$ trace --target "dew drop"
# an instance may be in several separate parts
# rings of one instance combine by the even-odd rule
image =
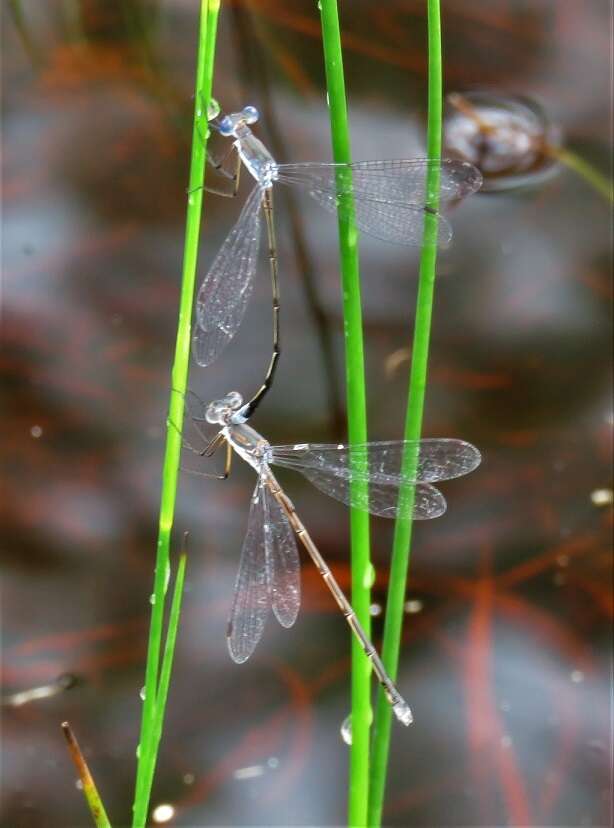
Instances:
[[[81,779],[77,779],[75,782],[75,787],[79,790],[83,790],[83,783]]]
[[[373,617],[377,617],[381,615],[382,613],[382,607],[380,604],[374,603],[370,605],[369,611],[371,616]]]
[[[209,102],[207,116],[209,121],[211,120],[219,115],[221,110],[220,106],[218,102],[215,98],[211,98]]]
[[[140,750],[140,745],[141,744],[137,745],[135,753],[137,760],[138,758],[139,760],[141,751]]]
[[[370,588],[374,585],[376,578],[376,571],[373,564],[369,563],[365,571],[363,579],[363,586],[366,588]]]
[[[160,824],[168,822],[175,816],[175,808],[170,804],[165,803],[156,806],[152,812],[152,818],[153,822]]]
[[[352,735],[351,714],[349,714],[343,721],[340,728],[340,734],[342,739],[345,744],[350,745],[352,744]]]
[[[165,594],[166,595],[168,588],[170,580],[171,571],[170,566],[171,565],[167,562],[165,570],[164,595]]]
[[[139,693],[139,695],[142,701],[144,701],[146,697],[146,690],[144,685],[140,690]]]
[[[506,734],[506,735],[502,736],[500,742],[500,744],[503,749],[507,749],[511,747],[512,743],[512,737]]]
[[[151,605],[155,605],[156,601],[156,597],[155,594],[152,593],[150,596],[149,601]]]
[[[416,614],[422,611],[423,607],[423,602],[417,599],[413,599],[405,602],[404,607],[405,613],[410,614]]]
[[[585,677],[583,672],[580,670],[573,670],[570,675],[571,681],[574,683],[579,684],[583,682]]]
[[[41,426],[37,425],[33,425],[30,430],[30,432],[31,436],[35,439],[37,439],[41,437],[43,433],[43,430]]]
[[[594,506],[604,506],[611,505],[614,501],[614,492],[610,489],[602,488],[604,489],[597,489],[591,492],[590,499]]]

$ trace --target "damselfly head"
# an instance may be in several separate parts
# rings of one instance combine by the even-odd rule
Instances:
[[[243,126],[255,123],[259,117],[258,110],[252,106],[246,106],[242,111],[225,115],[218,119],[213,121],[212,125],[222,136],[229,137],[237,134],[237,130]]]
[[[246,124],[252,124],[257,122],[259,118],[259,111],[253,106],[249,105],[244,107],[242,111],[242,115],[244,120]]]
[[[242,395],[238,392],[234,391],[229,393],[221,399],[211,402],[207,408],[205,415],[207,422],[213,424],[230,425],[234,416],[243,404],[243,400]]]
[[[213,124],[217,129],[222,136],[228,137],[233,135],[235,128],[236,124],[234,120],[234,116],[230,115],[225,115],[217,121],[217,124]]]

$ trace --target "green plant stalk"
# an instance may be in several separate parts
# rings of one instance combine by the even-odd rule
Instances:
[[[597,192],[611,203],[614,202],[614,191],[613,182],[606,177],[598,170],[581,157],[569,149],[561,148],[551,148],[550,152],[558,161],[581,177]]]
[[[154,763],[162,732],[167,698],[168,694],[182,601],[185,576],[186,560],[186,555],[182,554],[179,562],[172,599],[168,628],[157,696],[154,723],[154,737],[156,750],[149,753],[149,764],[145,771],[144,789],[150,797],[155,767]]]
[[[68,748],[82,785],[82,790],[93,819],[96,828],[111,828],[111,824],[107,815],[93,778],[76,738],[68,722],[62,722],[62,729],[67,742]]]
[[[338,223],[344,318],[348,436],[351,444],[367,441],[366,399],[358,245],[358,235],[353,217],[353,204],[349,195],[345,195],[339,200],[344,203],[346,218],[339,213]],[[357,641],[352,636],[352,685],[351,706],[352,744],[350,750],[350,771],[348,815],[349,826],[362,826],[366,825],[369,761],[369,732],[371,721],[370,684],[371,664]],[[325,68],[334,161],[338,163],[351,163],[348,118],[338,12],[336,0],[321,0],[320,4]],[[370,588],[372,580],[369,545],[369,515],[353,508],[350,515],[352,587],[352,605],[362,626],[370,635]],[[368,494],[367,484],[353,482],[352,489]],[[337,184],[340,191],[345,189],[346,174],[339,173]]]
[[[189,363],[192,310],[200,230],[206,153],[206,138],[208,133],[207,108],[211,95],[219,0],[201,0],[194,117],[182,278],[176,346],[171,378],[171,389],[163,470],[154,588],[147,656],[144,699],[138,755],[137,775],[133,813],[133,828],[143,828],[147,817],[150,790],[146,780],[155,772],[158,745],[155,736],[156,718],[162,714],[157,709],[158,701],[159,663],[162,644],[165,596],[170,572],[169,551],[175,508],[181,447],[181,436]]]
[[[423,240],[420,259],[419,280],[404,436],[407,441],[417,441],[421,436],[427,373],[436,268],[438,222],[436,214],[425,213]],[[382,660],[393,680],[397,677],[413,521],[408,517],[396,519],[382,649]],[[437,161],[441,158],[442,128],[442,84],[441,29],[439,0],[427,0],[428,16],[428,107],[427,152],[429,158]],[[380,689],[377,697],[370,771],[368,825],[374,828],[381,825],[391,731],[391,709]],[[436,212],[439,200],[439,168],[435,164],[429,168],[427,180],[427,204]],[[415,450],[406,452],[402,462],[402,470],[410,479],[414,478],[419,454]],[[410,487],[400,495],[400,502],[408,507],[405,513],[411,516],[414,493]]]

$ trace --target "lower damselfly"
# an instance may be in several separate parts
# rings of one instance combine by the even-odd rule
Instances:
[[[242,396],[233,391],[222,399],[209,403],[200,417],[191,412],[193,419],[222,427],[202,452],[185,442],[186,448],[209,457],[222,445],[226,444],[226,466],[223,474],[202,476],[228,477],[234,451],[256,471],[258,478],[252,498],[227,631],[228,648],[233,661],[243,663],[251,656],[263,633],[266,620],[271,610],[281,625],[287,628],[294,624],[300,607],[300,565],[295,535],[303,544],[372,665],[397,718],[406,725],[412,721],[411,711],[387,672],[376,650],[363,629],[352,607],[271,469],[275,465],[298,471],[321,491],[351,507],[368,511],[372,514],[392,518],[405,514],[416,519],[438,518],[446,509],[445,499],[433,483],[458,477],[473,471],[480,464],[480,453],[473,445],[458,439],[425,439],[418,441],[393,441],[356,444],[298,444],[274,446],[247,424]],[[413,452],[416,472],[411,478],[402,472],[404,456]],[[352,485],[357,482],[368,483],[368,493]]]

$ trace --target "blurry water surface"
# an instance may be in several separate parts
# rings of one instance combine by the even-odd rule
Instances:
[[[198,2],[11,1],[3,4],[4,286],[2,373],[4,396],[2,624],[4,653],[2,732],[2,824],[14,828],[90,824],[58,726],[69,718],[84,748],[114,824],[129,822],[153,565],[163,437],[181,268]],[[399,684],[414,708],[415,724],[394,731],[385,824],[393,826],[610,825],[611,473],[609,210],[603,199],[572,173],[564,170],[537,188],[473,198],[452,214],[456,244],[440,258],[425,435],[467,438],[484,452],[482,469],[446,486],[448,515],[416,529]],[[347,627],[313,568],[305,561],[303,610],[294,629],[285,632],[271,621],[255,656],[240,668],[227,658],[225,628],[253,482],[252,472],[238,463],[229,482],[183,477],[175,527],[191,532],[187,594],[153,804],[172,803],[177,826],[330,826],[345,822],[347,752],[338,730],[349,709],[349,643]],[[562,129],[568,146],[595,165],[607,169],[609,13],[605,3],[450,2],[443,3],[446,89],[488,86],[535,97]],[[276,384],[253,424],[276,444],[343,437],[343,352],[335,226],[328,215],[303,199],[293,206],[282,192],[278,198],[283,352]],[[316,3],[267,1],[222,6],[214,93],[227,110],[254,102],[264,114],[257,131],[282,160],[329,160],[330,146]],[[342,8],[354,157],[360,159],[423,154],[425,93],[425,4],[386,1]],[[361,243],[371,438],[392,439],[401,436],[419,253],[364,238]],[[263,266],[245,324],[225,355],[210,370],[193,370],[190,386],[208,400],[234,389],[253,393],[269,358],[269,281]],[[347,514],[289,472],[279,476],[345,587],[349,583]],[[238,214],[238,202],[206,198],[201,267],[205,268]],[[373,554],[378,576],[372,600],[384,603],[392,526],[373,519]],[[78,679],[73,689],[15,707],[15,693],[52,683],[67,672]],[[290,231],[297,207],[301,248]],[[372,623],[379,643],[381,616]]]

